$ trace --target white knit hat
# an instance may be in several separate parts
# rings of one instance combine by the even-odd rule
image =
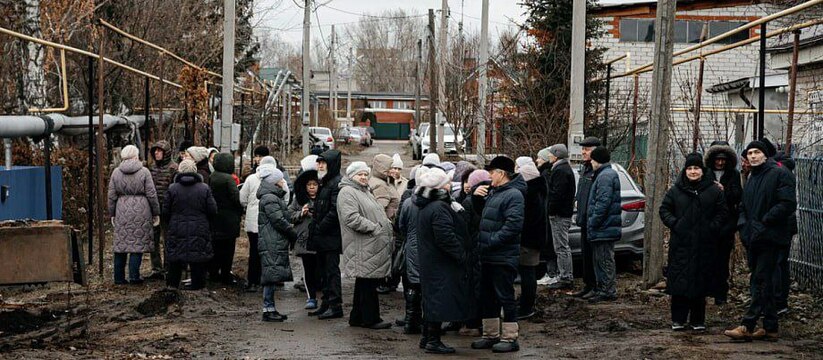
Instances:
[[[187,149],[186,152],[191,156],[193,160],[197,163],[207,158],[209,154],[208,148],[196,146],[192,146]]]
[[[424,165],[440,165],[441,163],[439,156],[435,153],[431,153],[426,155],[422,161],[423,166]]]
[[[531,157],[523,156],[522,157],[518,157],[515,161],[517,167],[522,167],[528,164],[534,164],[534,162]]]
[[[196,173],[197,171],[197,167],[194,161],[189,159],[187,159],[180,162],[177,169],[178,173]]]
[[[121,159],[123,160],[127,160],[131,159],[136,158],[139,156],[139,152],[138,148],[133,145],[126,145],[121,151]]]
[[[259,165],[256,171],[257,176],[262,180],[271,183],[276,183],[283,179],[284,177],[283,173],[272,164]]]
[[[365,162],[359,161],[355,161],[348,166],[346,170],[346,174],[348,178],[353,178],[357,174],[364,171],[370,174],[371,170]]]
[[[275,159],[271,156],[265,156],[260,160],[259,165],[261,165],[270,164],[276,167],[277,167],[277,163]]]
[[[447,184],[451,184],[451,179],[446,172],[441,169],[437,168],[433,168],[428,171],[424,172],[422,175],[418,174],[419,181],[418,185],[422,187],[432,188],[437,189],[441,188]]]
[[[402,169],[404,166],[403,162],[399,154],[395,154],[392,156],[393,160],[391,167],[394,168],[398,168]]]
[[[309,155],[305,157],[300,161],[302,171],[306,171],[315,170],[317,169],[317,162],[316,160],[318,156],[316,155]]]

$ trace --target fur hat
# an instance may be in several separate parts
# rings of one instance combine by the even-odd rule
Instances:
[[[270,151],[268,147],[261,145],[258,146],[253,149],[253,156],[259,156],[263,157],[268,156],[270,155]]]
[[[601,164],[609,163],[611,159],[609,150],[605,147],[601,146],[597,146],[591,153],[591,159]]]
[[[432,168],[419,177],[418,186],[423,187],[437,189],[441,188],[446,185],[451,183],[451,179],[446,172],[438,168]]]
[[[491,160],[491,161],[485,169],[489,171],[494,170],[502,170],[510,174],[515,172],[515,162],[510,158],[506,156],[498,156]]]
[[[481,182],[490,181],[491,179],[490,175],[488,171],[481,169],[479,169],[472,172],[468,179],[468,183],[472,188],[476,186]]]
[[[601,146],[601,142],[599,138],[594,136],[590,136],[583,139],[579,144],[580,146],[585,147],[592,147],[592,146],[596,147]]]
[[[196,164],[193,160],[187,159],[182,161],[178,164],[178,170],[177,168],[178,173],[197,173],[197,168]]]
[[[126,145],[121,151],[121,159],[123,160],[127,160],[131,159],[138,158],[139,154],[139,150],[133,145]]]
[[[404,166],[403,162],[399,154],[394,154],[392,157],[393,161],[391,165],[392,168],[398,168],[402,169]]]
[[[568,150],[565,144],[555,144],[550,147],[549,150],[550,153],[559,159],[563,159],[568,158],[569,154]]]
[[[209,152],[207,148],[203,147],[195,146],[191,146],[193,147],[189,147],[186,151],[192,158],[195,162],[195,163],[199,163],[203,160],[208,158]]]
[[[365,162],[359,161],[355,161],[348,166],[346,170],[346,174],[348,178],[353,178],[357,174],[364,171],[370,174],[371,170]]]

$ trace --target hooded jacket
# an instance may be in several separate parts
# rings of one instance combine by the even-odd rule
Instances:
[[[245,231],[253,233],[258,233],[259,200],[256,196],[260,186],[261,180],[259,176],[255,173],[248,176],[240,189],[240,202],[246,208],[245,225]],[[288,201],[291,193],[287,187],[283,196],[284,201]],[[285,171],[281,170],[284,175],[284,180],[289,181]]]
[[[340,189],[336,208],[340,222],[340,229],[342,236],[343,260],[343,268],[347,276],[355,278],[363,278],[380,279],[389,275],[391,268],[391,259],[393,251],[392,226],[381,205],[370,192],[368,186],[360,184],[348,178],[343,178],[339,185]]]
[[[520,244],[524,218],[525,206],[524,197],[527,191],[527,184],[521,175],[517,175],[507,183],[498,187],[491,187],[488,196],[484,200],[477,197],[471,197],[475,201],[473,205],[474,211],[482,213],[479,225],[479,235],[478,239],[481,263],[485,264],[508,265],[516,269],[519,262]]]
[[[417,220],[421,283],[426,321],[465,321],[475,313],[471,306],[476,302],[467,300],[473,298],[473,272],[468,261],[471,243],[465,218],[451,207],[452,200],[449,193],[441,189],[421,188],[416,192],[415,205],[420,209]]]
[[[164,140],[160,140],[153,145],[150,149],[151,158],[154,159],[155,150],[159,149],[163,151],[163,159],[159,161],[153,161],[153,165],[149,168],[154,183],[159,203],[161,204],[164,202],[166,193],[169,187],[174,182],[174,177],[177,172],[177,163],[171,160],[173,155],[171,146],[169,142]]]
[[[202,263],[211,259],[213,255],[210,226],[210,218],[217,214],[217,206],[208,185],[204,184],[198,173],[178,173],[175,178],[175,183],[171,185],[164,203],[164,213],[169,223],[169,227],[166,234],[165,247],[167,261],[172,262]]]
[[[795,211],[797,206],[794,175],[786,169],[780,167],[771,159],[767,159],[764,164],[752,168],[751,173],[744,189],[738,223],[741,227],[741,239],[744,245],[749,248],[762,248],[770,246],[787,246],[792,239],[790,218]]]
[[[232,155],[227,153],[218,153],[214,159],[214,166],[215,170],[210,177],[211,181],[209,185],[218,207],[218,213],[213,224],[212,229],[214,237],[220,239],[229,239],[239,237],[241,218],[243,214],[243,208],[239,196],[239,191],[232,175],[234,171],[234,159]]]
[[[369,187],[372,193],[378,202],[384,209],[386,215],[390,220],[394,220],[400,204],[400,196],[394,184],[394,179],[385,174],[391,167],[393,159],[385,155],[379,155],[375,157],[372,165],[371,176],[369,180]]]
[[[337,199],[340,189],[339,185],[342,179],[341,172],[342,161],[340,152],[336,150],[328,150],[319,155],[327,164],[327,172],[324,177],[320,180],[320,188],[317,195],[315,203],[315,214],[314,220],[310,227],[311,234],[308,245],[309,250],[321,252],[336,252],[340,253],[342,250],[340,222],[338,218],[337,203]]]
[[[733,240],[733,235],[736,230],[739,213],[738,209],[743,193],[740,174],[736,168],[737,164],[737,154],[728,144],[718,143],[709,148],[704,157],[705,165],[707,168],[706,175],[710,180],[715,181],[716,177],[714,166],[714,162],[718,155],[722,153],[726,155],[726,163],[719,181],[722,186],[728,214],[725,225],[720,230],[726,237],[726,241]]]
[[[567,159],[558,159],[552,166],[548,188],[548,208],[547,212],[549,216],[556,216],[564,218],[569,218],[573,215],[575,196],[575,179],[573,171]]]
[[[258,250],[262,267],[261,280],[261,285],[270,285],[280,282],[294,281],[289,261],[289,243],[298,237],[290,221],[290,213],[283,198],[285,191],[277,185],[263,181],[260,186],[256,195],[259,200],[259,237]]]
[[[297,177],[294,183],[295,191],[295,196],[289,207],[291,214],[291,221],[295,228],[297,235],[297,239],[294,245],[294,254],[299,256],[304,255],[315,254],[315,252],[308,250],[308,243],[310,235],[309,227],[313,221],[312,216],[316,194],[314,199],[310,198],[306,189],[306,184],[311,180],[318,181],[316,169],[315,170],[302,171]],[[303,217],[302,210],[304,205],[308,205],[310,213]]]
[[[594,172],[594,178],[588,198],[586,227],[587,225],[587,241],[593,242],[602,241],[616,241],[620,239],[622,235],[622,220],[621,216],[622,212],[621,203],[620,183],[618,175],[612,167],[611,163],[604,163],[599,169]]]
[[[154,250],[153,240],[154,236],[153,223],[153,216],[160,216],[160,207],[156,191],[149,170],[145,168],[139,160],[135,158],[123,161],[113,172],[108,187],[108,202],[109,216],[114,218],[114,233],[113,252],[118,253],[146,253]]]
[[[723,192],[714,183],[714,179],[707,173],[699,182],[692,182],[686,178],[684,169],[676,183],[667,192],[659,210],[659,215],[664,225],[671,230],[668,255],[667,286],[667,294],[695,298],[709,296],[715,287],[715,265],[718,245],[723,235],[721,230],[727,222],[727,207]]]

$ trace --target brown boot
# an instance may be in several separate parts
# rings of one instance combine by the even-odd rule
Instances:
[[[752,333],[751,338],[755,340],[770,341],[779,341],[779,334],[776,332],[769,332],[762,328],[758,328]]]
[[[724,335],[728,336],[734,340],[738,340],[751,341],[753,337],[753,333],[749,332],[746,326],[741,325],[733,329],[724,331]]]

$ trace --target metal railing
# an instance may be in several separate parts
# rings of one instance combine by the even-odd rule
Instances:
[[[823,153],[813,157],[800,157],[796,159],[796,172],[798,205],[797,209],[798,225],[798,237],[793,240],[790,257],[791,265],[791,275],[802,288],[810,292],[819,294],[823,293]]]

